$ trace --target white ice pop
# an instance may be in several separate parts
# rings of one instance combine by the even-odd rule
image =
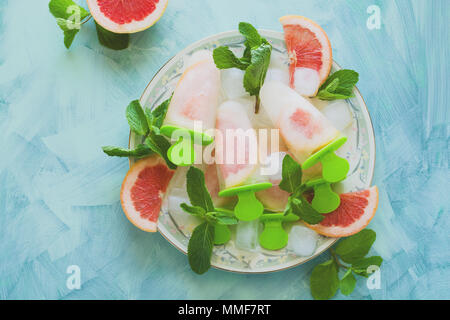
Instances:
[[[170,125],[192,130],[198,129],[194,127],[194,121],[201,121],[203,130],[214,128],[216,116],[216,111],[219,101],[221,89],[220,72],[216,67],[211,54],[209,56],[205,55],[200,58],[185,70],[176,87],[164,121],[164,125]]]
[[[226,189],[256,182],[260,182],[258,172],[258,149],[257,136],[256,132],[253,128],[247,112],[241,102],[229,100],[220,105],[217,111],[216,128],[219,131],[216,134],[216,149],[215,154],[218,171],[222,189]]]
[[[262,204],[256,199],[255,192],[269,188],[273,185],[261,174],[258,162],[259,151],[256,131],[253,127],[245,107],[242,103],[235,101],[228,101],[219,106],[217,113],[216,128],[217,130],[215,138],[216,146],[215,155],[221,189],[219,196],[229,196],[238,195],[238,201],[234,209],[235,215],[239,220],[250,221],[257,219],[262,215],[264,208]]]
[[[302,163],[315,152],[328,144],[338,137],[340,133],[321,112],[314,107],[311,103],[285,84],[274,81],[266,81],[260,92],[261,104],[269,116],[275,127],[280,129],[280,133],[289,150],[300,163]]]

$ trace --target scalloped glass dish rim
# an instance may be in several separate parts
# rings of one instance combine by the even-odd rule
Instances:
[[[236,30],[219,33],[211,36],[206,37],[191,44],[179,52],[165,63],[155,74],[146,87],[140,99],[142,106],[148,100],[152,90],[151,86],[154,80],[159,76],[163,76],[169,67],[172,61],[176,61],[181,57],[201,46],[207,43],[216,41],[223,38],[240,36],[240,33]],[[254,271],[250,270],[230,267],[225,267],[212,263],[211,267],[221,270],[238,273],[253,274],[269,273],[289,269],[298,266],[311,260],[317,257],[337,242],[340,238],[330,238],[319,247],[313,255],[308,257],[298,257],[297,261],[292,261],[289,263],[284,263],[278,268],[272,266],[266,269],[262,268]],[[368,125],[368,138],[370,146],[370,152],[374,157],[369,161],[368,178],[368,187],[372,184],[374,173],[376,154],[376,149],[373,125],[365,102],[356,85],[353,92],[358,103],[361,109],[364,120]],[[187,252],[170,233],[165,226],[158,223],[158,230],[163,237],[176,248],[183,253],[187,255]],[[271,30],[259,29],[258,31],[264,36],[284,40],[284,35],[280,32]],[[337,70],[342,69],[333,59],[333,69]],[[133,133],[130,130],[129,139],[129,147],[131,147],[131,142]],[[131,166],[135,159],[129,159],[129,165]]]

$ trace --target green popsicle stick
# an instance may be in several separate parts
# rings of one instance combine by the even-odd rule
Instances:
[[[262,247],[269,250],[277,250],[281,249],[287,245],[288,241],[288,233],[284,229],[282,223],[285,222],[291,222],[299,220],[299,217],[293,214],[289,214],[285,216],[284,213],[272,213],[268,214],[264,214],[259,220],[264,223],[264,229],[259,238],[259,242]]]
[[[322,164],[322,176],[326,181],[331,182],[337,182],[343,180],[346,176],[349,170],[349,164],[347,160],[336,155],[334,152],[338,149],[347,141],[347,137],[341,137],[336,139],[332,142],[323,148],[312,155],[303,163],[302,168],[307,169],[319,162],[323,163]]]
[[[330,183],[323,179],[317,179],[308,182],[305,184],[309,187],[312,187],[314,191],[314,197],[311,203],[312,207],[320,213],[326,214],[331,212],[335,210],[339,207],[340,203],[340,199],[339,195],[332,190]]]
[[[206,134],[188,129],[182,128],[176,126],[170,125],[165,125],[161,127],[160,132],[167,137],[172,138],[172,135],[177,132],[178,139],[168,150],[167,155],[170,161],[179,166],[187,166],[191,165],[195,162],[196,156],[194,146],[194,144],[198,144],[207,145],[213,142],[213,138]]]
[[[262,183],[254,184],[243,186],[230,188],[220,191],[218,196],[225,197],[237,195],[238,201],[234,209],[234,212],[237,219],[244,221],[251,221],[259,218],[262,214],[264,210],[264,207],[259,200],[255,197],[255,192],[266,189],[272,187],[272,183]]]
[[[223,224],[217,223],[216,223],[214,227],[215,227],[214,239],[214,243],[215,245],[219,245],[227,243],[230,239],[231,237],[231,232],[228,226]]]

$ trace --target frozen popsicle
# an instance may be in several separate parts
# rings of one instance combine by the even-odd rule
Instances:
[[[163,126],[161,128],[161,132],[165,135],[178,141],[168,150],[168,156],[171,161],[178,165],[189,165],[194,163],[196,155],[194,149],[194,144],[199,144],[206,145],[212,143],[213,139],[210,135],[205,134],[204,131],[215,128],[216,110],[219,103],[221,89],[220,74],[213,61],[212,56],[202,55],[195,63],[187,68],[178,82],[169,106]]]
[[[267,176],[270,182],[274,185],[270,188],[265,190],[259,191],[256,195],[257,197],[265,207],[266,209],[277,212],[283,212],[287,205],[290,194],[279,187],[279,183],[281,182],[282,178],[282,163],[285,156],[287,152],[275,152],[268,155],[265,162],[266,168],[270,168],[273,172]]]
[[[259,152],[256,132],[253,128],[247,112],[241,103],[234,101],[227,101],[218,107],[216,125],[216,149],[215,153],[219,179],[221,187],[219,195],[224,197],[238,195],[238,201],[235,207],[235,215],[239,220],[250,221],[258,218],[262,215],[264,208],[262,204],[256,199],[255,192],[266,189],[272,186],[265,177],[260,174],[258,159]]]
[[[322,162],[322,175],[325,180],[330,182],[334,182],[342,180],[348,172],[349,166],[347,161],[335,155],[334,151],[342,145],[347,140],[340,133],[321,112],[314,107],[311,103],[285,84],[274,81],[266,81],[260,92],[261,103],[272,121],[275,127],[279,128],[280,133],[289,149],[289,150],[302,165],[304,169],[309,168],[318,162]]]

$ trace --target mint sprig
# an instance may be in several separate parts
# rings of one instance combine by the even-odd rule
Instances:
[[[283,159],[282,168],[282,179],[279,185],[280,189],[292,193],[288,199],[288,203],[284,213],[286,215],[292,213],[300,217],[304,221],[310,224],[316,224],[320,222],[324,219],[324,216],[315,210],[302,194],[307,190],[306,184],[302,184],[302,170],[301,165],[294,160],[290,155],[286,155]]]
[[[227,214],[222,210],[214,208],[211,196],[206,187],[204,173],[199,169],[194,167],[190,167],[187,173],[187,191],[191,205],[184,203],[180,206],[184,211],[205,221],[195,228],[188,244],[188,260],[192,270],[199,274],[205,273],[211,266],[210,261],[214,244],[224,244],[222,235],[216,234],[217,230],[221,230],[228,225],[236,224],[238,222],[235,217]]]
[[[245,70],[243,85],[246,91],[252,96],[256,96],[255,113],[258,113],[260,104],[259,95],[260,90],[264,82],[270,62],[272,47],[268,41],[260,36],[257,30],[250,23],[241,22],[239,25],[239,31],[246,39],[244,44],[246,48],[244,52],[243,57],[239,58],[226,46],[222,46],[215,49],[213,53],[213,57],[217,68],[222,69],[237,68],[241,70]]]
[[[49,3],[49,9],[51,13],[56,19],[58,26],[63,30],[64,34],[64,43],[66,48],[69,49],[72,44],[75,37],[80,30],[81,26],[81,22],[90,16],[89,12],[71,0],[51,0]]]
[[[330,249],[332,258],[325,262],[314,267],[310,279],[310,285],[311,293],[314,299],[330,299],[334,296],[339,288],[344,295],[350,295],[355,288],[357,280],[354,275],[368,277],[367,271],[370,266],[374,265],[379,267],[383,261],[381,257],[377,256],[365,257],[368,253],[376,237],[376,233],[370,229],[364,229],[358,233],[339,242],[335,249]],[[341,269],[345,270],[343,277],[339,280],[338,274]]]
[[[354,87],[358,81],[359,75],[356,71],[347,69],[343,69],[331,74],[319,89],[317,97],[323,100],[347,99],[354,96],[352,91]]]
[[[87,10],[80,6],[72,0],[51,0],[49,3],[49,11],[56,19],[57,25],[64,31],[64,42],[66,49],[70,48],[76,36],[80,30],[82,25],[90,19],[91,15]],[[95,22],[98,39],[101,45],[114,50],[121,50],[128,47],[130,38],[129,34],[117,34],[107,30],[96,23]]]
[[[135,149],[131,150],[123,148],[110,146],[103,147],[103,151],[109,156],[126,157],[133,157],[142,158],[156,153],[157,154],[164,158],[170,169],[175,169],[176,165],[171,162],[167,156],[167,152],[171,145],[169,141],[162,135],[161,135],[159,130],[164,120],[171,98],[169,98],[153,110],[148,109],[144,110],[138,99],[133,101],[126,107],[126,117],[131,130],[135,133],[143,137],[144,143],[139,144]]]

